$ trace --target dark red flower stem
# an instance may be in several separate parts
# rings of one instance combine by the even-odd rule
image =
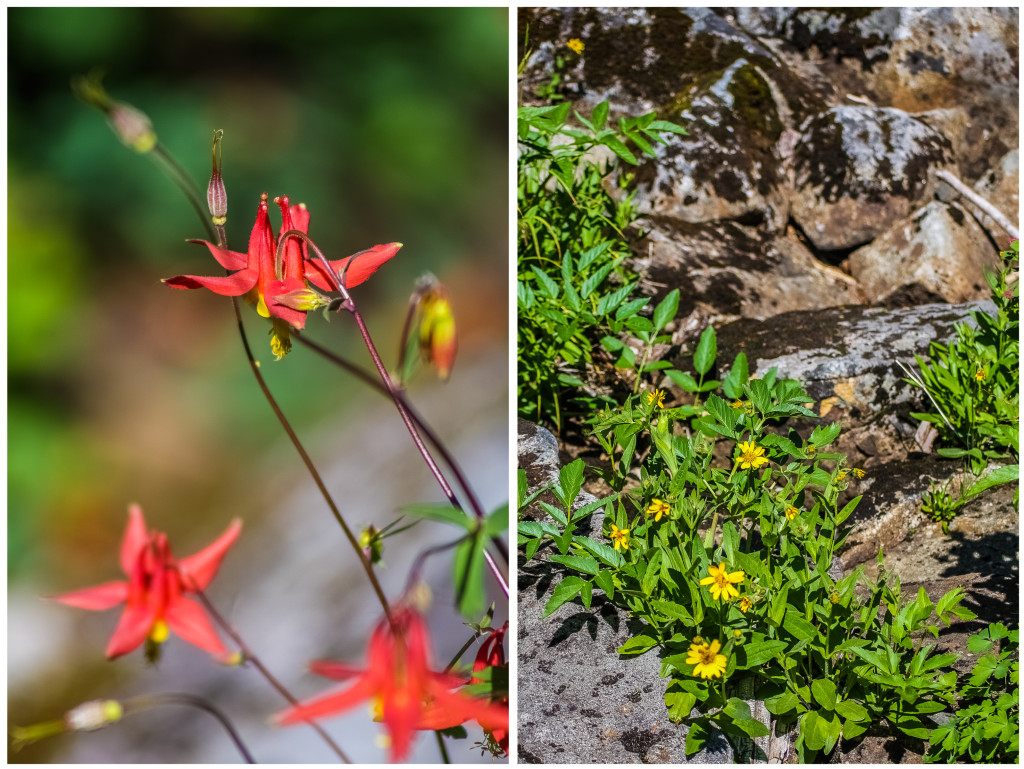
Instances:
[[[222,711],[207,700],[192,694],[167,692],[141,696],[125,700],[121,704],[124,709],[125,714],[142,712],[170,705],[179,705],[196,708],[210,714],[222,725],[244,760],[250,764],[258,763],[253,757],[232,723]]]
[[[292,337],[345,370],[366,384],[384,395],[400,400],[407,413],[425,439],[434,449],[450,470],[456,482],[469,501],[477,518],[481,518],[482,508],[461,468],[447,447],[407,400],[404,390],[399,388],[393,393],[369,372],[317,343],[303,336],[300,332],[293,330]],[[499,536],[491,537],[491,542],[507,565],[508,551],[505,543]]]
[[[246,662],[250,662],[259,671],[272,687],[278,691],[292,706],[296,706],[300,703],[290,692],[266,667],[229,622],[220,613],[204,593],[193,584],[191,588],[210,615],[238,647]],[[344,763],[352,763],[346,754],[323,729],[319,724],[311,720],[307,722],[320,736]]]
[[[376,577],[372,564],[345,520],[329,492],[312,460],[272,394],[261,373],[248,341],[243,322],[237,297],[232,297],[237,326],[251,370],[262,392],[294,446],[330,509],[360,561],[389,622],[394,627],[388,601]],[[223,224],[215,226],[218,247],[223,249],[227,247]]]
[[[407,409],[403,398],[399,397],[401,391],[390,378],[358,309],[344,285],[343,277],[338,276],[316,244],[304,233],[299,230],[290,230],[281,234],[279,242],[290,236],[300,237],[315,253],[343,300],[337,312],[345,310],[351,313],[355,321],[380,378],[384,386],[395,405],[414,443],[447,499],[457,509],[464,509],[415,426]],[[484,550],[484,557],[492,573],[507,598],[509,593],[509,588],[500,569],[489,551]],[[468,494],[474,515],[480,522],[485,518],[485,512],[474,494]]]

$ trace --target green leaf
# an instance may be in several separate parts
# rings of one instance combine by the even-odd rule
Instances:
[[[796,694],[789,690],[786,690],[781,693],[768,698],[764,700],[765,707],[771,713],[775,715],[782,715],[796,708],[799,704],[799,700]]]
[[[741,649],[745,655],[745,667],[749,670],[763,665],[770,660],[774,659],[777,654],[788,646],[786,642],[779,640],[765,640],[758,642],[751,642],[744,645]]]
[[[708,326],[702,334],[694,354],[694,367],[698,374],[702,375],[708,373],[714,364],[717,356],[717,349],[715,332],[712,326]]]
[[[799,640],[808,640],[815,639],[818,633],[814,626],[803,617],[801,613],[791,609],[785,615],[783,622],[783,628],[789,632]]]
[[[609,112],[609,101],[605,100],[594,107],[591,116],[591,121],[596,131],[602,131],[606,124]]]
[[[648,563],[641,585],[641,589],[645,595],[650,596],[659,580],[660,574],[660,567],[662,556],[662,550],[656,550]]]
[[[613,568],[619,568],[624,564],[624,560],[620,553],[611,546],[605,544],[583,536],[575,536],[572,541],[581,546],[590,552],[607,565]]]
[[[658,305],[654,310],[653,321],[656,330],[659,331],[665,327],[668,322],[675,318],[676,313],[678,309],[680,293],[678,288],[671,291]]]
[[[765,725],[753,717],[748,704],[742,700],[734,697],[729,699],[723,710],[724,714],[732,720],[732,725],[752,738],[767,736],[770,732]]]
[[[657,645],[657,640],[649,635],[641,634],[627,640],[618,650],[618,654],[625,656],[637,656],[645,653]]]
[[[563,604],[575,598],[580,592],[584,584],[589,584],[581,578],[573,575],[565,578],[555,587],[552,595],[545,606],[544,617],[548,616]]]
[[[652,600],[650,606],[666,618],[682,620],[684,624],[691,627],[694,626],[694,620],[687,608],[678,603],[662,600]]]
[[[666,376],[675,384],[686,392],[696,393],[699,386],[697,381],[690,375],[684,372],[672,369],[665,372]]]
[[[570,510],[582,487],[584,474],[584,460],[577,459],[559,469],[559,486],[556,493],[566,510]]]
[[[838,717],[831,713],[820,713],[816,711],[809,711],[803,718],[801,724],[801,731],[805,744],[809,749],[817,751],[823,750],[830,751],[838,739],[841,729],[841,723]]]
[[[602,570],[597,573],[593,580],[594,585],[602,589],[609,599],[614,599],[614,583],[611,572],[606,570]]]
[[[669,719],[674,723],[678,723],[689,716],[697,700],[696,695],[683,689],[678,681],[674,680],[669,683],[664,696],[664,700],[669,712]]]
[[[703,718],[689,725],[686,737],[685,748],[688,757],[700,751],[706,743],[709,737],[708,731]]]
[[[453,559],[454,573],[454,583],[456,587],[456,598],[459,609],[464,617],[471,620],[479,616],[486,604],[486,595],[484,585],[484,541],[478,532],[457,545]]]
[[[637,159],[623,143],[613,136],[609,136],[602,139],[602,143],[610,149],[621,158],[631,164],[636,165]]]
[[[484,519],[483,530],[484,536],[489,538],[499,535],[508,529],[509,523],[509,508],[507,502],[494,510]]]
[[[401,507],[402,512],[411,516],[453,524],[465,530],[470,531],[475,527],[475,521],[464,512],[449,505],[414,504]]]
[[[858,722],[867,720],[869,714],[867,709],[859,703],[852,700],[843,700],[838,702],[837,701],[834,710],[849,721],[856,721]],[[843,735],[849,736],[845,730]]]
[[[747,381],[749,377],[748,364],[746,356],[744,352],[739,352],[734,360],[733,365],[728,374],[723,381],[723,390],[726,396],[730,398],[737,399],[741,397],[743,393],[743,386]]]
[[[559,285],[544,272],[538,268],[534,267],[532,271],[539,285],[541,291],[550,298],[555,299],[559,296],[560,292]]]
[[[1008,465],[994,470],[986,474],[976,482],[964,493],[963,501],[966,501],[978,495],[984,491],[997,485],[1017,481],[1019,478],[1019,465]]]
[[[586,557],[563,555],[551,555],[550,560],[564,565],[577,571],[591,575],[598,575],[600,568],[598,561],[592,558]]]
[[[836,685],[829,679],[816,679],[811,684],[811,692],[815,701],[824,708],[829,711],[835,710],[836,704]]]

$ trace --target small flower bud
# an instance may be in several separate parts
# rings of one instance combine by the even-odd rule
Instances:
[[[295,310],[304,311],[314,310],[329,305],[331,300],[308,288],[294,290],[274,297],[276,302]]]
[[[440,376],[444,379],[448,378],[455,359],[457,344],[455,323],[447,293],[443,286],[430,276],[428,286],[421,294],[419,302],[421,315],[420,328],[420,349],[424,359],[433,364],[437,369]]]
[[[122,142],[139,153],[148,153],[157,144],[157,136],[153,130],[151,121],[144,113],[129,105],[113,101],[102,86],[102,73],[95,71],[86,76],[72,79],[72,91],[84,102],[104,112],[112,129]]]
[[[225,225],[227,210],[227,199],[226,188],[222,179],[220,144],[223,137],[223,130],[217,129],[213,134],[212,157],[212,172],[207,192],[208,206],[214,225]]]
[[[93,731],[120,720],[124,712],[121,704],[114,700],[95,700],[80,704],[65,714],[65,723],[68,730],[77,731]]]
[[[365,556],[371,563],[376,565],[381,562],[383,551],[383,541],[377,528],[370,524],[361,531],[359,539],[359,544],[362,549]]]

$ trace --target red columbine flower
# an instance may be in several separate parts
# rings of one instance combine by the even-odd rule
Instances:
[[[283,319],[299,330],[304,327],[306,311],[311,303],[305,293],[311,294],[306,281],[326,291],[336,290],[319,260],[309,260],[306,242],[296,237],[289,237],[282,250],[281,265],[277,264],[277,242],[269,219],[266,193],[261,198],[246,254],[223,249],[205,241],[193,241],[206,245],[214,257],[224,268],[233,272],[225,277],[179,276],[164,280],[167,285],[180,289],[206,288],[221,295],[238,296],[254,291],[253,296],[259,315]],[[379,267],[394,256],[401,247],[400,242],[375,246],[346,258],[328,262],[333,269],[344,276],[346,288],[351,288],[364,282]],[[282,233],[292,229],[307,233],[310,215],[304,204],[291,205],[287,196],[274,198],[282,212]]]
[[[59,596],[54,599],[68,605],[90,610],[105,610],[125,602],[126,608],[106,650],[107,657],[111,659],[134,650],[146,640],[156,643],[164,642],[170,629],[188,642],[216,655],[227,656],[227,650],[218,637],[202,607],[182,595],[205,589],[214,577],[223,558],[240,533],[241,521],[236,519],[215,542],[192,556],[179,560],[172,556],[165,533],[147,531],[141,508],[133,504],[129,509],[129,520],[121,548],[120,561],[129,581],[112,582]]]
[[[476,719],[487,730],[499,729],[503,719],[507,729],[507,710],[451,690],[466,683],[465,679],[429,669],[429,641],[425,624],[420,614],[412,607],[393,607],[391,613],[393,625],[385,618],[376,627],[369,642],[367,668],[362,670],[339,663],[316,661],[309,666],[314,673],[340,681],[356,679],[354,684],[342,691],[330,694],[290,708],[277,717],[282,726],[332,715],[347,710],[361,702],[371,700],[380,706],[383,720],[390,734],[393,762],[402,761],[408,753],[416,729],[438,729]]]
[[[492,629],[488,637],[478,651],[474,664],[474,673],[487,668],[506,667],[506,661],[503,643],[509,624],[507,620],[501,628]],[[505,721],[503,726],[488,730],[507,755],[509,746],[508,727],[508,697],[506,696],[499,701],[500,706],[504,708]],[[473,682],[479,681],[474,677]]]

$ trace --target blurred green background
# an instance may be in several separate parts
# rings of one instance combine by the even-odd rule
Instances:
[[[312,214],[310,234],[332,259],[389,240],[406,244],[398,256],[354,292],[386,361],[393,367],[406,302],[416,276],[430,269],[448,286],[459,328],[460,355],[449,388],[473,386],[459,377],[475,357],[507,353],[508,330],[508,11],[504,8],[467,9],[8,8],[8,587],[52,594],[118,577],[114,558],[130,501],[142,503],[151,527],[171,531],[176,553],[186,554],[216,537],[233,515],[259,516],[267,490],[251,474],[257,457],[277,452],[294,482],[304,482],[300,466],[253,380],[235,331],[230,301],[206,291],[172,291],[158,281],[177,274],[221,274],[206,249],[184,241],[206,235],[193,210],[157,164],[119,144],[100,113],[72,98],[70,78],[102,67],[107,92],[150,116],[160,141],[206,192],[212,130],[222,128],[230,248],[244,252],[261,192],[306,203]],[[299,345],[279,364],[270,353],[266,322],[248,310],[246,324],[264,375],[299,432],[358,407],[364,391]],[[308,335],[368,366],[350,321],[309,315]],[[412,398],[433,376],[423,369],[410,386]]]
[[[503,296],[507,278],[507,13],[505,9],[257,9],[26,8],[9,10],[8,193],[9,577],[51,566],[53,536],[78,520],[107,516],[119,529],[127,499],[180,481],[205,486],[210,467],[225,451],[240,452],[279,433],[247,371],[227,303],[207,292],[174,292],[161,286],[158,279],[182,273],[220,274],[206,250],[183,240],[206,235],[194,212],[156,164],[118,144],[101,114],[72,98],[69,79],[102,66],[109,94],[149,114],[162,143],[206,190],[211,130],[224,128],[223,156],[229,200],[228,235],[232,249],[244,251],[260,193],[287,194],[312,210],[311,234],[333,259],[377,243],[399,240],[406,248],[356,295],[380,330],[378,343],[393,362],[396,328],[414,277],[427,268],[452,285],[464,356],[473,354],[479,314],[492,344],[503,344],[506,314],[473,305],[491,291]],[[322,397],[286,384],[323,376],[333,409],[343,403],[346,381],[302,351],[271,367],[261,325],[250,315],[250,336],[286,407],[300,424],[326,406]],[[138,409],[150,409],[176,423],[190,411],[201,414],[203,445],[174,446],[178,427],[130,417]],[[356,343],[340,326],[310,319],[312,335],[350,351]],[[163,407],[159,366],[179,377],[170,414]],[[155,464],[164,480],[140,478],[138,463]],[[178,468],[163,451],[191,453]],[[150,359],[125,361],[128,348]],[[81,536],[107,538],[96,526]]]

